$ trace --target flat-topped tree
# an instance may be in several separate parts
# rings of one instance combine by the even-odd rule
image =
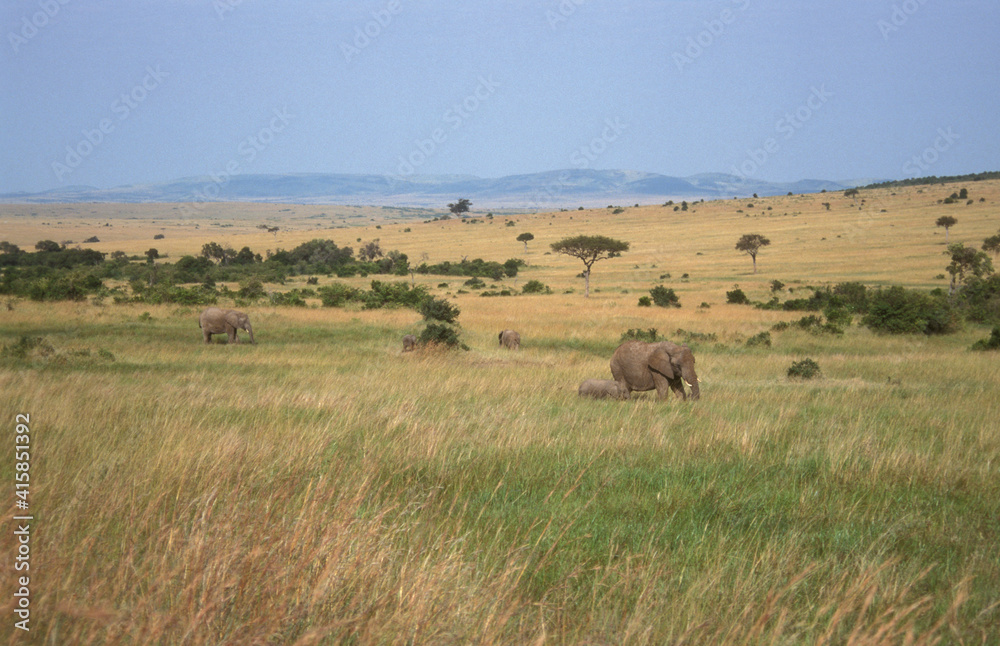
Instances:
[[[946,245],[948,241],[949,228],[957,224],[957,219],[951,216],[940,216],[936,221],[936,226],[940,227],[944,227],[946,232]]]
[[[756,259],[759,249],[770,244],[769,239],[760,234],[744,234],[738,241],[735,246],[736,250],[744,252],[752,258],[753,264],[753,273],[757,274]]]
[[[471,206],[471,200],[464,198],[460,198],[456,203],[450,203],[447,205],[452,214],[458,216],[469,211]]]
[[[524,232],[517,236],[516,240],[524,243],[525,252],[527,252],[527,243],[535,238],[532,234],[528,232]]]
[[[598,235],[596,236],[579,235],[561,240],[550,245],[553,251],[581,259],[585,266],[584,276],[585,282],[585,297],[589,297],[589,280],[593,264],[602,259],[618,257],[624,252],[629,250],[629,243]]]

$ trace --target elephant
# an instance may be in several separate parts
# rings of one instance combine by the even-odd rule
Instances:
[[[210,343],[212,334],[227,334],[229,342],[239,342],[237,332],[240,328],[249,334],[251,343],[256,343],[248,315],[240,311],[210,307],[202,312],[199,319],[199,326],[202,330],[205,343]]]
[[[499,333],[499,346],[512,350],[518,350],[520,346],[521,338],[518,332],[508,329]]]
[[[694,368],[695,360],[690,348],[685,345],[678,345],[668,341],[650,343],[632,340],[621,344],[614,352],[610,365],[613,377],[627,392],[656,390],[659,398],[663,399],[667,396],[669,387],[680,399],[686,399],[684,384],[689,386],[691,399],[696,400],[700,397],[699,380]]]
[[[629,390],[622,384],[614,380],[598,379],[588,379],[579,385],[578,394],[582,397],[590,397],[598,399],[605,398],[609,398],[626,400],[630,398]]]
[[[413,351],[415,349],[417,341],[417,337],[412,334],[408,334],[403,337],[402,341],[403,345],[403,352]]]

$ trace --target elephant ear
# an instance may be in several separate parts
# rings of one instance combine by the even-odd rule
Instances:
[[[665,348],[661,347],[651,353],[648,362],[648,366],[652,369],[662,374],[668,379],[674,379],[676,375],[669,352]]]

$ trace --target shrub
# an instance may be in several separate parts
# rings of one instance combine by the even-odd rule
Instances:
[[[750,300],[742,290],[737,285],[733,290],[726,292],[727,303],[734,304],[750,304]]]
[[[652,307],[652,299],[648,296],[644,296],[639,298],[638,302],[638,306],[643,307]]]
[[[376,309],[387,306],[397,306],[410,307],[416,309],[428,296],[426,288],[419,286],[412,287],[404,282],[386,283],[381,281],[373,280],[371,284],[371,290],[362,294],[361,299],[364,309]]]
[[[419,336],[418,341],[421,345],[436,344],[454,348],[457,347],[464,349],[469,349],[460,340],[456,331],[451,327],[445,324],[439,323],[428,323]]]
[[[276,306],[288,306],[305,307],[307,304],[303,297],[305,295],[298,290],[294,289],[287,292],[275,292],[270,295],[269,300],[270,304]]]
[[[463,283],[463,285],[471,289],[482,289],[486,287],[486,283],[482,279],[478,277],[473,277]]]
[[[863,319],[863,324],[876,332],[894,334],[944,334],[956,332],[960,324],[957,313],[946,296],[940,295],[934,296],[897,286],[883,290],[879,290],[871,296],[868,314]]]
[[[439,298],[430,297],[425,299],[420,305],[418,310],[425,320],[430,321],[439,321],[447,323],[455,323],[456,320],[460,313],[459,307],[450,303],[446,300]]]
[[[756,347],[758,346],[771,347],[772,342],[770,333],[766,331],[749,338],[746,342],[746,347]]]
[[[522,287],[522,293],[527,294],[535,294],[540,293],[551,294],[551,289],[540,281],[536,280],[530,280]]]
[[[19,360],[23,360],[27,358],[29,354],[36,354],[44,357],[53,353],[55,349],[42,337],[33,337],[21,335],[17,342],[8,345],[4,345],[0,351],[0,357],[6,359]]]
[[[679,300],[673,289],[666,288],[662,285],[652,288],[650,291],[653,303],[661,307],[681,307]]]
[[[332,283],[317,290],[323,306],[328,307],[341,307],[348,302],[358,300],[360,296],[360,291],[354,288],[341,283]]]
[[[801,361],[793,363],[787,370],[787,375],[789,378],[802,379],[810,379],[817,378],[822,376],[821,370],[818,364],[810,358],[806,358]]]
[[[970,350],[977,351],[1000,350],[1000,327],[994,327],[989,338],[980,340],[972,345]]]
[[[237,293],[238,297],[242,300],[247,301],[252,301],[265,297],[266,293],[261,282],[256,279],[252,279],[241,284],[240,288]]]
[[[656,342],[663,339],[658,336],[658,332],[656,328],[648,328],[647,330],[635,329],[630,329],[621,335],[620,342],[635,340],[647,342]]]

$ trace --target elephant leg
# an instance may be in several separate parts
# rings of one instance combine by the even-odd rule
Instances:
[[[682,400],[686,400],[686,394],[683,385],[682,379],[677,379],[669,380],[670,387],[678,398]]]
[[[211,343],[211,333],[207,330],[203,329],[203,333],[204,341],[207,344]]]

